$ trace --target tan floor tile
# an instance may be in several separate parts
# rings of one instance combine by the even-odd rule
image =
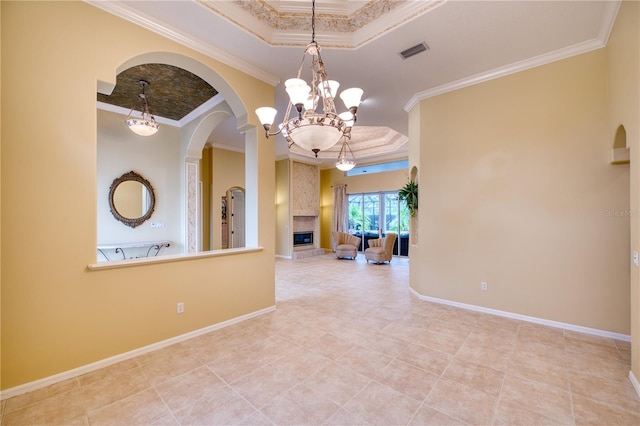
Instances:
[[[507,347],[494,346],[489,343],[485,344],[474,343],[467,340],[465,343],[456,354],[455,358],[460,361],[481,365],[492,369],[504,372],[508,370],[513,350]]]
[[[548,357],[535,351],[519,350],[515,352],[510,360],[508,372],[513,375],[530,380],[544,383],[570,391],[569,382],[569,371],[562,361],[563,366],[559,366],[560,362],[549,361]]]
[[[606,337],[599,336],[568,330],[564,330],[563,332],[566,339],[579,340],[583,342],[588,343],[599,345],[614,346],[616,345],[616,340]]]
[[[64,424],[85,416],[86,412],[83,401],[81,391],[76,385],[72,390],[60,393],[56,392],[46,398],[37,400],[31,404],[15,410],[7,412],[3,417],[3,426],[18,425]],[[51,392],[41,392],[48,395]]]
[[[374,381],[369,384],[343,407],[347,412],[351,413],[373,425],[390,425],[407,424],[420,406],[420,402],[385,385]]]
[[[606,359],[619,357],[619,353],[617,348],[614,343],[610,345],[571,337],[565,337],[565,344],[567,352],[572,353],[576,352],[579,353],[585,353],[593,356],[597,356]]]
[[[180,426],[180,424],[173,414],[169,414],[156,420],[152,423],[151,422],[151,426]]]
[[[333,415],[323,424],[327,426],[343,426],[347,425],[352,426],[367,426],[368,424],[366,421],[342,409],[340,409]]]
[[[118,425],[149,424],[154,422],[171,414],[170,410],[162,400],[155,390],[148,389],[139,393],[130,396],[93,412],[89,412],[89,418],[91,425]]]
[[[121,368],[117,365],[95,372],[89,373],[79,377],[85,405],[88,411],[93,411],[124,398],[142,391],[150,387],[150,382],[139,366],[134,362],[131,369],[131,364],[127,364],[127,368]]]
[[[78,380],[74,378],[48,386],[44,388],[16,396],[3,401],[4,405],[3,412],[6,414],[17,410],[60,394],[66,393],[80,388]]]
[[[346,341],[330,333],[325,333],[318,337],[314,337],[297,341],[301,346],[312,351],[334,360],[346,353],[354,347],[354,344]]]
[[[293,352],[278,362],[266,365],[241,378],[232,384],[233,388],[257,408],[261,408],[272,401],[280,395],[331,363],[330,359],[302,348]]]
[[[530,381],[507,373],[501,394],[501,401],[517,404],[530,410],[542,415],[564,423],[569,423],[573,420],[571,400],[571,394],[566,390],[543,383]]]
[[[370,378],[359,373],[350,368],[348,368],[332,363],[314,374],[304,381],[305,384],[326,398],[342,406],[370,382]]]
[[[453,418],[430,407],[425,405],[423,405],[415,415],[409,424],[411,426],[460,426],[467,425],[469,424],[461,420]]]
[[[568,368],[579,373],[587,372],[591,375],[603,377],[623,382],[627,382],[628,378],[629,368],[625,363],[618,358],[612,359],[607,359],[597,355],[593,355],[589,353],[571,352],[568,364]]]
[[[579,395],[574,395],[573,402],[575,417],[575,423],[577,426],[584,425],[592,425],[596,426],[607,425],[636,425],[640,424],[640,415],[608,405],[608,404],[589,399]]]
[[[460,334],[445,333],[441,333],[431,329],[428,330],[417,336],[411,341],[413,343],[427,347],[442,352],[452,355],[456,354],[468,337]]]
[[[198,400],[189,406],[175,412],[175,416],[179,423],[183,425],[226,425],[241,424],[256,413],[256,409],[247,400],[229,390],[225,394],[224,398],[219,395]]]
[[[633,386],[630,382],[626,383],[604,378],[573,372],[571,375],[571,388],[574,394],[581,395],[590,399],[605,403],[611,406],[626,410],[640,415],[640,400]]]
[[[197,357],[193,356],[189,350],[181,344],[176,344],[142,356],[138,358],[138,362],[142,370],[153,386],[164,381],[178,376],[203,365],[203,364]]]
[[[631,342],[628,341],[614,340],[614,342],[616,346],[618,349],[627,350],[631,350]]]
[[[372,378],[390,363],[393,357],[384,354],[376,351],[358,346],[357,346],[334,361],[339,365],[353,370],[367,377]]]
[[[261,410],[274,424],[294,425],[309,424],[313,425],[318,424],[322,424],[332,417],[338,411],[339,406],[325,398],[317,392],[305,385],[301,384],[288,391],[277,398]]]
[[[193,403],[198,400],[224,391],[228,386],[205,365],[176,377],[167,380],[155,386],[157,392],[172,411],[177,411]]]
[[[374,380],[378,382],[417,400],[422,401],[428,394],[437,381],[438,376],[399,360],[395,359],[376,376]]]
[[[277,337],[272,337],[273,341],[269,344],[261,342],[254,347],[251,346],[240,351],[234,351],[233,356],[225,357],[221,357],[213,362],[207,364],[215,373],[228,383],[232,383],[269,363],[285,356],[295,348],[290,341]],[[275,348],[279,343],[283,343],[282,352],[278,353]]]
[[[437,383],[425,401],[424,404],[438,411],[471,424],[478,424],[485,425],[491,423],[497,400],[496,396],[476,389],[466,384],[459,383],[449,379],[441,378]]]
[[[421,345],[414,344],[404,346],[402,352],[398,357],[398,359],[436,375],[441,375],[451,360],[452,356],[444,352],[433,350]]]
[[[527,324],[523,324],[520,328],[518,334],[517,346],[541,349],[542,350],[550,348],[565,351],[565,340],[562,331],[541,326],[532,327]]]
[[[492,339],[499,339],[506,342],[514,342],[518,335],[519,323],[517,323],[506,321],[502,322],[495,319],[500,317],[486,316],[473,325],[472,332],[475,334],[484,335],[489,337]]]
[[[493,425],[498,426],[518,426],[545,425],[552,426],[564,424],[571,426],[572,422],[563,423],[555,419],[550,418],[517,404],[509,402],[500,401],[494,419]]]
[[[445,334],[456,335],[457,337],[466,339],[470,335],[472,330],[472,326],[450,322],[444,319],[438,318],[431,323],[430,330],[441,334]]]
[[[362,346],[390,356],[395,357],[399,355],[408,343],[399,339],[389,336],[388,336],[381,332],[370,333],[370,337],[359,344]]]
[[[426,320],[423,322],[416,322],[415,318],[413,322],[403,319],[401,320],[393,321],[382,329],[381,332],[388,336],[405,341],[412,342],[417,338],[424,334],[428,329],[430,325]],[[417,316],[411,316],[414,318]]]
[[[466,363],[454,358],[441,376],[459,383],[468,385],[478,390],[497,396],[499,394],[503,384],[505,373],[482,366],[471,363]]]

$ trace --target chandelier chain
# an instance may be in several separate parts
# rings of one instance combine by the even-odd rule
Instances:
[[[312,0],[312,43],[315,42],[315,0]]]

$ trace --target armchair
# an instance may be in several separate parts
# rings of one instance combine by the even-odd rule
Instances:
[[[335,252],[337,258],[350,258],[355,259],[357,255],[358,248],[361,242],[361,238],[344,232],[333,231],[332,234],[335,246]]]
[[[368,242],[369,247],[364,252],[367,263],[373,261],[379,264],[383,262],[390,262],[392,258],[394,244],[397,238],[397,234],[393,233],[387,233],[385,237],[376,239],[370,239]]]

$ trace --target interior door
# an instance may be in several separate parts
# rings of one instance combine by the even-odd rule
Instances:
[[[243,188],[232,188],[227,193],[227,208],[228,228],[229,236],[228,240],[230,248],[245,247],[245,196]]]

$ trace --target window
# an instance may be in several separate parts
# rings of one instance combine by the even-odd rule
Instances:
[[[359,252],[367,248],[369,239],[385,236],[387,232],[397,233],[398,238],[394,247],[394,255],[408,256],[409,228],[410,219],[409,212],[404,202],[399,200],[397,192],[377,192],[373,193],[348,194],[349,214],[349,232],[362,238]]]
[[[369,174],[399,170],[408,169],[408,160],[401,160],[390,162],[359,166],[355,167],[351,170],[346,172],[346,176],[353,176],[365,174]]]

